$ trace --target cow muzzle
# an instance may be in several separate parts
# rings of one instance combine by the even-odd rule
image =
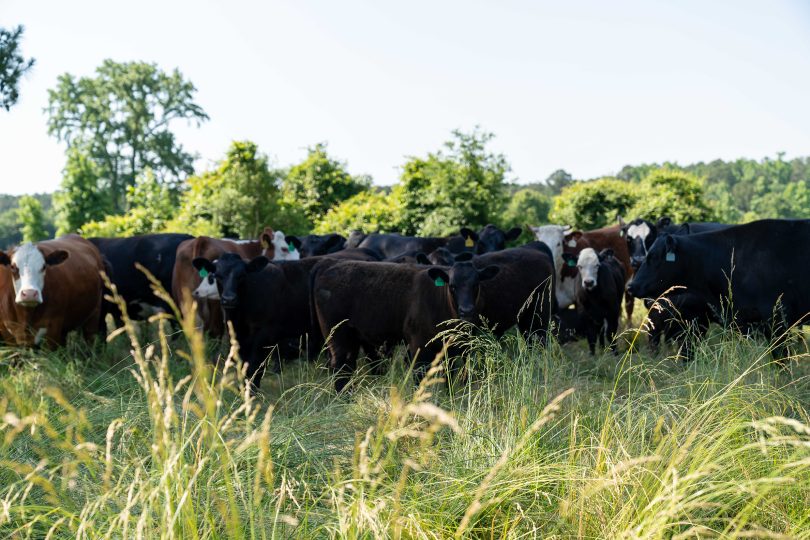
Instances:
[[[16,300],[16,304],[26,307],[34,307],[42,303],[42,296],[38,290],[34,289],[24,289],[19,291]]]
[[[596,285],[596,284],[595,280],[589,279],[585,279],[587,280],[583,280],[583,285],[586,290],[590,291],[594,289]]]
[[[236,308],[238,305],[238,299],[236,296],[224,295],[220,298],[221,305],[225,308],[228,309]]]

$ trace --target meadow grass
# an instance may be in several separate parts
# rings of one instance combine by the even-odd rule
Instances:
[[[718,327],[696,348],[694,361],[685,365],[670,353],[650,354],[643,334],[629,329],[621,337],[623,353],[589,356],[581,344],[540,346],[512,333],[500,339],[461,331],[457,338],[469,346],[463,367],[447,376],[440,357],[419,386],[413,385],[405,352],[396,349],[383,376],[358,373],[345,393],[336,395],[324,363],[290,362],[277,374],[266,374],[261,392],[253,398],[241,382],[234,344],[204,340],[189,319],[174,327],[164,318],[145,324],[128,323],[104,344],[87,345],[75,339],[60,351],[2,349],[0,363],[0,537],[13,538],[810,538],[810,361],[804,346],[785,369],[772,363],[767,344]]]

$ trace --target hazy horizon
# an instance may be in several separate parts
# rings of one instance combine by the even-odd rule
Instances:
[[[803,2],[627,2],[605,4],[591,0],[568,4],[512,2],[485,4],[417,2],[393,6],[359,1],[288,3],[144,2],[125,12],[97,0],[66,4],[0,0],[0,27],[26,26],[21,52],[38,63],[20,85],[20,102],[8,112],[0,111],[0,193],[52,192],[59,187],[65,147],[46,133],[47,93],[61,73],[89,76],[103,60],[156,62],[163,70],[179,69],[198,89],[196,100],[212,118],[198,129],[177,122],[174,130],[187,149],[199,156],[197,171],[222,158],[231,140],[251,139],[281,167],[302,160],[308,146],[328,141],[330,154],[346,162],[352,174],[370,174],[378,185],[392,184],[407,157],[439,149],[453,129],[471,130],[476,125],[497,135],[490,148],[505,154],[512,167],[510,181],[538,182],[560,168],[581,179],[617,173],[623,165],[669,161],[687,163],[744,157],[759,160],[785,151],[787,159],[810,154],[810,4]]]

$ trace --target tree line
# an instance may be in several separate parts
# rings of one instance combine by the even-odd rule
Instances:
[[[489,223],[508,226],[557,222],[590,229],[614,223],[618,214],[627,218],[669,216],[677,221],[714,220],[732,223],[770,217],[810,217],[810,157],[785,160],[783,154],[761,160],[743,159],[686,165],[671,163],[626,166],[614,176],[580,181],[560,169],[541,182],[520,185],[511,180],[508,158],[488,149],[494,135],[478,128],[468,131],[453,131],[444,146],[424,156],[408,156],[402,165],[399,180],[394,186],[375,187],[370,176],[350,173],[346,163],[329,154],[327,143],[313,144],[303,161],[283,168],[272,162],[253,141],[234,141],[215,165],[199,172],[194,170],[194,157],[176,139],[173,129],[180,121],[199,126],[210,118],[195,100],[196,87],[176,69],[168,73],[152,63],[104,61],[92,76],[61,75],[48,95],[48,133],[66,144],[66,159],[60,188],[51,196],[0,197],[0,246],[73,232],[96,236],[120,236],[167,231],[251,239],[267,224],[292,235],[313,232],[400,232],[418,235],[447,235],[463,226],[480,227]],[[7,31],[0,29],[0,69],[2,105],[8,109],[16,102],[19,78],[33,63],[18,52],[22,28]]]

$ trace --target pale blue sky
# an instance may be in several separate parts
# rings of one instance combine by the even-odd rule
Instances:
[[[378,185],[395,182],[405,157],[437,149],[454,128],[469,129],[478,124],[497,135],[493,148],[506,154],[513,168],[511,178],[524,182],[541,180],[559,167],[583,178],[616,172],[627,163],[673,160],[683,163],[716,158],[761,157],[783,151],[790,157],[810,154],[810,1],[738,0],[519,2],[428,1],[378,2],[356,0],[275,2],[141,0],[137,2],[0,0],[0,26],[26,25],[23,51],[38,62],[21,87],[21,102],[9,113],[0,110],[0,192],[19,193],[56,190],[64,163],[64,146],[47,136],[43,108],[59,73],[90,75],[103,59],[156,61],[163,69],[179,68],[198,88],[198,101],[212,118],[199,129],[178,125],[181,142],[200,156],[199,169],[220,158],[232,139],[252,139],[281,166],[301,160],[308,145],[328,140],[331,153],[348,162],[350,172],[371,174]]]

